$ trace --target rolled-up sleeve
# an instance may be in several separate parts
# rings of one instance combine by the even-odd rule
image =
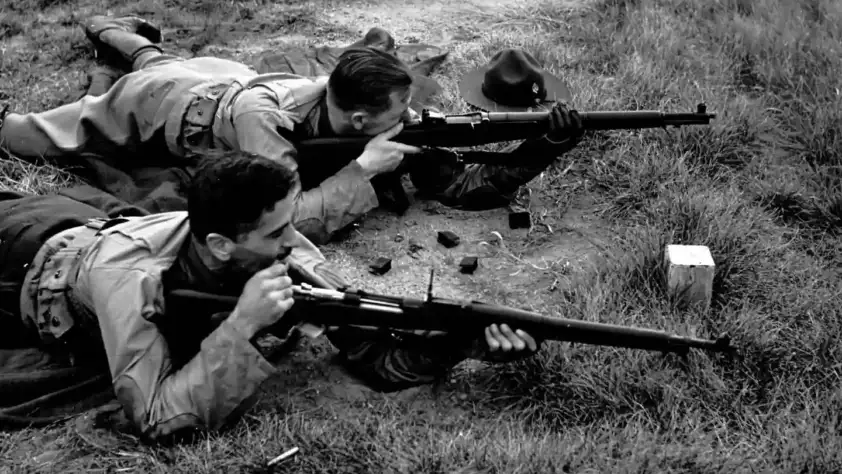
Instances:
[[[157,279],[143,271],[127,269],[96,269],[91,272],[92,303],[97,316],[116,395],[128,417],[144,437],[153,441],[160,440],[188,429],[219,429],[240,415],[251,406],[260,385],[275,372],[275,368],[247,338],[225,320],[202,341],[200,350],[180,368],[174,369],[167,342],[152,320],[161,313],[162,287]]]
[[[292,223],[309,239],[318,244],[324,243],[337,232],[379,205],[372,183],[364,177],[362,167],[353,159],[348,165],[313,188],[301,191],[296,199]],[[292,131],[297,119],[290,113],[283,110],[284,98],[279,98],[273,89],[257,86],[243,92],[234,105],[232,117],[238,143],[242,151],[260,155],[297,169],[295,146],[278,132],[283,129]]]

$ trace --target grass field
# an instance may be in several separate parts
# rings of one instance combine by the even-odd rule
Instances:
[[[578,110],[659,109],[690,112],[701,101],[719,115],[710,127],[590,134],[580,147],[564,157],[537,193],[563,199],[569,180],[585,183],[574,191],[592,199],[591,212],[609,225],[613,238],[592,269],[575,273],[563,290],[544,295],[544,303],[562,308],[572,317],[712,335],[727,331],[741,351],[737,359],[693,353],[687,359],[644,352],[551,343],[536,357],[520,363],[455,374],[451,385],[471,388],[465,396],[440,395],[421,405],[400,394],[331,403],[303,403],[304,398],[269,397],[240,424],[199,444],[166,450],[124,444],[120,449],[98,449],[79,440],[67,426],[2,434],[0,464],[22,472],[80,469],[205,472],[258,472],[267,460],[295,445],[303,450],[295,461],[280,465],[275,472],[432,472],[436,473],[641,472],[842,472],[841,318],[842,297],[842,3],[829,0],[638,0],[524,1],[488,2],[452,20],[454,30],[481,23],[471,47],[456,49],[440,74],[450,112],[461,112],[455,88],[457,78],[504,46],[526,48],[571,83]],[[105,12],[104,5],[87,1],[13,0],[0,16],[0,99],[19,111],[37,111],[62,104],[80,94],[79,79],[91,62],[90,49],[73,16]],[[161,0],[110,6],[113,13],[140,13],[179,32],[175,40],[182,51],[227,51],[236,58],[254,53],[246,45],[262,36],[286,34],[312,41],[347,38],[348,31],[323,12],[380,9],[400,18],[403,8],[420,9],[414,1],[287,3]],[[708,313],[678,311],[666,296],[662,252],[669,243],[708,245],[716,262],[713,305]],[[66,185],[71,178],[54,169],[0,162],[0,188],[44,192]],[[301,373],[301,394],[307,391],[309,376]],[[576,173],[559,172],[573,164]]]

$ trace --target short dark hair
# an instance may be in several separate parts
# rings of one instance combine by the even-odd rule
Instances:
[[[243,152],[227,151],[221,152],[211,151],[202,155],[188,189],[188,213],[191,231],[198,240],[203,243],[209,233],[217,233],[236,241],[240,236],[257,228],[264,212],[273,210],[278,201],[284,200],[297,185],[297,173],[289,167],[258,155]]]
[[[413,81],[411,71],[399,58],[382,50],[366,47],[348,49],[340,55],[337,65],[329,77],[328,86],[334,101],[341,110],[350,111],[360,107],[373,114],[382,113],[391,107],[391,93],[396,92],[408,94]]]

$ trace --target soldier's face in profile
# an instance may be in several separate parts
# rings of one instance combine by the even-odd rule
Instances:
[[[340,135],[375,136],[393,127],[401,122],[409,122],[412,118],[409,111],[409,107],[412,100],[412,87],[402,91],[390,93],[390,106],[385,110],[375,113],[368,110],[361,104],[345,109],[340,108],[329,89],[327,95],[327,113],[333,132]]]
[[[393,127],[401,122],[407,122],[411,118],[409,108],[412,96],[411,91],[405,94],[392,93],[391,108],[377,115],[368,114],[362,129],[363,134],[370,136],[375,136]]]
[[[250,275],[270,266],[276,261],[285,259],[296,244],[298,236],[291,222],[293,211],[293,201],[297,192],[290,192],[287,198],[277,203],[273,209],[264,212],[256,229],[241,237],[231,255],[231,264],[240,272]]]

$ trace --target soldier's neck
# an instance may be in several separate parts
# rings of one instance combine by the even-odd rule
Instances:
[[[194,256],[199,261],[195,263],[201,263],[206,269],[211,270],[222,268],[221,262],[214,258],[208,248],[197,241],[195,237],[191,235],[188,244],[185,254]]]
[[[224,262],[215,258],[207,247],[201,244],[191,236],[188,247],[183,253],[184,265],[192,283],[203,287],[208,291],[220,294],[239,294],[245,284],[252,275],[247,270],[231,264],[231,262]]]
[[[184,258],[184,263],[187,268],[191,278],[197,280],[202,286],[219,288],[224,286],[224,263],[214,258],[208,248],[197,241],[195,237],[191,236],[186,250],[183,254]]]

